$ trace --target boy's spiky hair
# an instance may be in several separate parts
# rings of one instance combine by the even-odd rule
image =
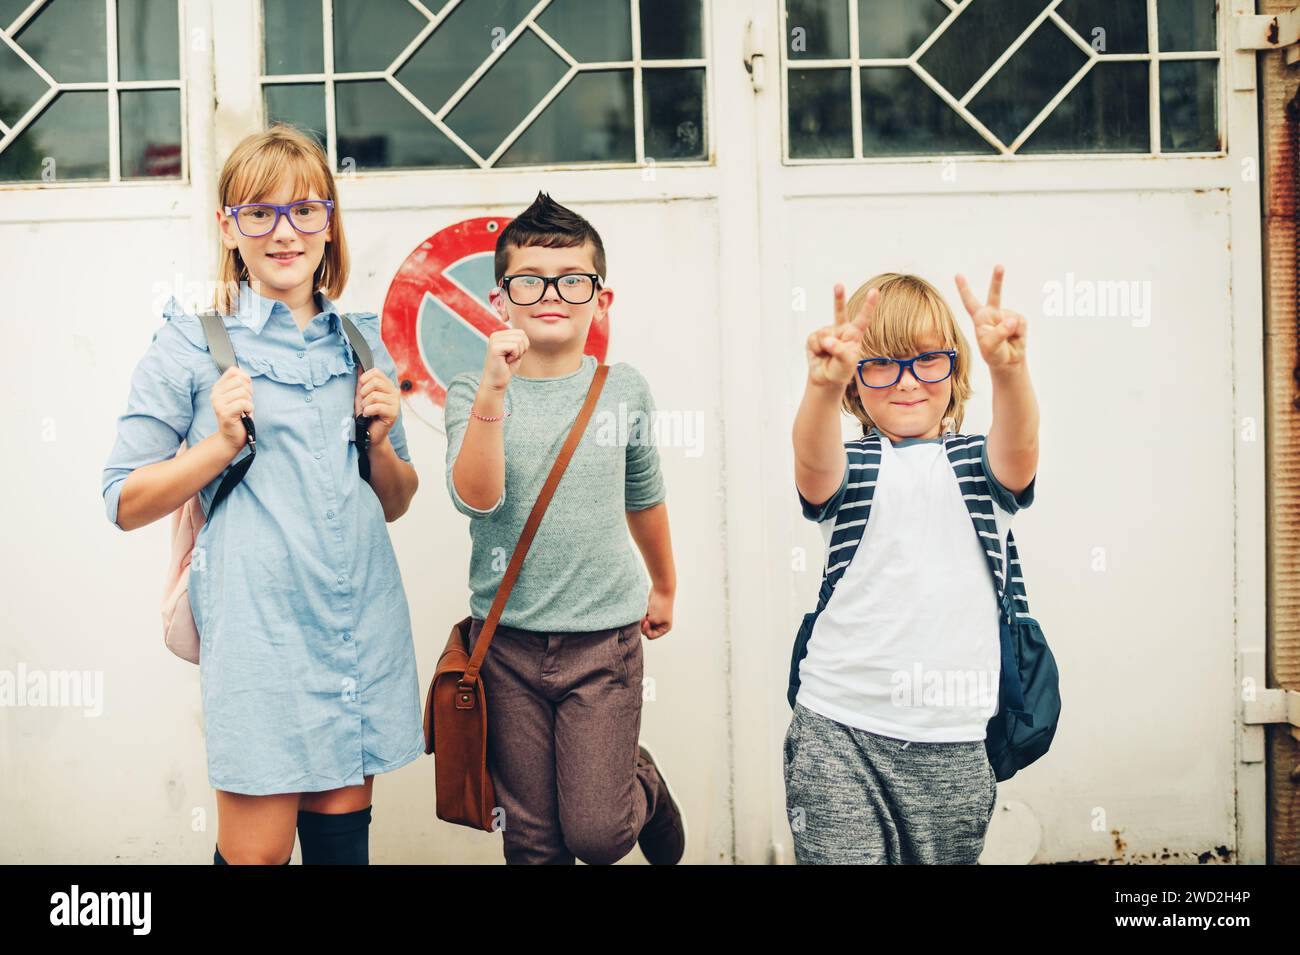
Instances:
[[[606,273],[606,262],[603,244],[597,231],[585,218],[551,199],[544,191],[540,191],[531,205],[511,221],[501,233],[496,244],[494,260],[495,279],[499,282],[507,270],[510,247],[521,248],[532,246],[552,248],[567,248],[580,247],[589,240],[594,247],[593,261],[594,269],[604,281]]]

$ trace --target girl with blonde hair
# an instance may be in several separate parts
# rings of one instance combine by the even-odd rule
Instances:
[[[287,863],[297,830],[304,863],[367,863],[373,777],[414,761],[424,746],[409,609],[385,523],[404,514],[419,483],[407,449],[394,368],[374,313],[341,314],[332,301],[344,291],[349,265],[337,188],[320,145],[293,127],[278,125],[240,141],[220,171],[217,217],[221,240],[215,308],[229,336],[237,366],[218,371],[201,320],[172,299],[145,355],[134,369],[126,413],[118,420],[117,439],[102,475],[108,520],[128,531],[172,513],[197,493],[207,519],[196,539],[188,593],[200,640],[200,670],[209,780],[216,791],[218,826],[214,863]],[[346,331],[349,321],[370,347],[375,366],[362,374]],[[223,474],[256,452],[242,480],[212,507]]]
[[[993,421],[987,436],[959,433],[970,388],[971,351],[948,306],[933,285],[916,276],[885,273],[866,282],[845,305],[843,287],[835,287],[835,323],[812,332],[804,343],[809,373],[794,426],[795,482],[804,515],[824,532],[826,557],[817,608],[805,616],[794,645],[787,699],[794,711],[784,742],[784,774],[796,858],[799,863],[975,863],[980,856],[1004,768],[993,718],[1005,701],[1003,720],[1022,705],[1011,691],[1013,671],[1004,672],[1001,616],[1024,597],[1010,525],[1012,515],[1032,502],[1038,458],[1038,409],[1026,361],[1026,320],[1001,304],[1002,268],[997,266],[985,303],[977,299],[961,275],[956,282],[992,380]],[[864,436],[851,442],[841,440],[841,409],[859,419]]]

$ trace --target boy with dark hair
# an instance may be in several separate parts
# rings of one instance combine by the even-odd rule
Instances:
[[[670,630],[676,582],[658,453],[648,436],[653,403],[645,379],[626,362],[612,364],[595,412],[542,520],[496,630],[481,672],[489,698],[489,769],[504,816],[504,851],[508,863],[614,863],[639,844],[650,863],[674,864],[682,858],[685,842],[685,819],[655,759],[640,742],[643,664],[641,637],[656,639]],[[503,230],[497,242],[491,304],[510,327],[490,335],[483,372],[459,374],[448,386],[445,408],[448,490],[457,509],[471,518],[471,653],[521,530],[594,378],[597,361],[583,352],[591,322],[605,317],[614,295],[604,284],[605,254],[599,235],[585,219],[540,192],[534,203]],[[645,424],[641,429],[602,429],[601,419],[618,415],[621,405]],[[649,570],[650,584],[628,541],[628,528]]]

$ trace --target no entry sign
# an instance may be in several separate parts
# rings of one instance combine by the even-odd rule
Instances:
[[[489,305],[489,291],[496,285],[493,260],[497,237],[511,219],[486,217],[464,220],[439,231],[422,242],[402,263],[389,287],[383,309],[382,336],[396,366],[400,388],[410,410],[421,420],[442,431],[446,386],[458,373],[482,370],[489,334],[506,326]],[[609,341],[608,320],[591,325],[584,351],[604,362]]]

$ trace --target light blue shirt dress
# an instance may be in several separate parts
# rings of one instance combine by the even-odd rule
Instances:
[[[200,635],[200,668],[209,780],[214,789],[253,795],[318,791],[363,784],[363,776],[396,770],[423,753],[422,713],[408,605],[379,499],[359,474],[352,422],[358,370],[335,306],[318,292],[320,311],[301,332],[284,303],[259,296],[244,285],[236,315],[224,317],[238,363],[252,378],[257,451],[252,467],[198,534],[190,575],[190,603]],[[209,395],[220,374],[209,353],[201,321],[171,301],[164,311],[165,321],[133,373],[127,411],[117,422],[117,439],[103,472],[103,493],[108,519],[116,525],[121,485],[133,469],[172,457],[184,438],[189,448],[218,430]],[[373,312],[348,315],[372,348],[375,364],[396,382],[395,366],[380,337],[380,319]],[[399,458],[410,461],[400,413],[388,437]],[[220,482],[220,475],[200,492],[205,514]]]

